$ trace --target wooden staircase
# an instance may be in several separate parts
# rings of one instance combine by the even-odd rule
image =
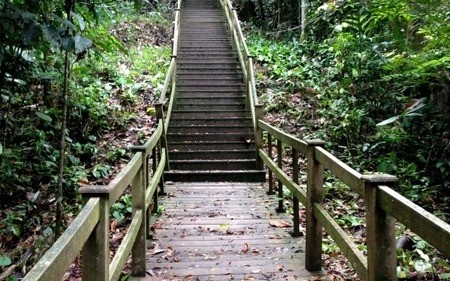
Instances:
[[[255,158],[256,154],[254,136],[250,112],[245,106],[245,100],[246,88],[243,82],[243,77],[236,51],[232,47],[231,34],[217,0],[188,0],[183,2],[183,11],[181,15],[180,38],[177,60],[177,84],[175,100],[167,136],[171,171],[165,172],[165,179],[171,181],[195,182],[208,181],[262,182],[266,179],[264,171],[257,169]]]

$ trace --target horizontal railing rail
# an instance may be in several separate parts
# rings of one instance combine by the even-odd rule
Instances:
[[[253,58],[249,52],[236,10],[230,0],[220,0],[221,7],[227,19],[228,25],[231,31],[233,47],[237,52],[243,74],[246,87],[246,106],[250,111],[254,130],[256,151],[257,166],[262,169],[262,165],[263,165],[258,152],[262,144],[262,140],[258,137],[261,136],[257,122],[262,118],[263,110],[262,104],[259,102],[257,94],[254,72]]]
[[[62,235],[32,269],[23,280],[60,280],[77,255],[82,251],[82,264],[83,280],[101,280],[105,281],[118,280],[128,256],[132,253],[132,276],[145,276],[146,239],[148,235],[149,216],[148,212],[155,209],[158,204],[158,194],[164,194],[164,182],[163,175],[165,170],[170,169],[166,137],[171,115],[176,86],[176,69],[180,31],[180,9],[183,2],[179,0],[175,12],[175,19],[173,25],[173,39],[171,60],[159,100],[155,105],[156,116],[158,121],[157,127],[152,136],[144,145],[132,147],[135,153],[131,160],[121,172],[106,186],[86,186],[80,189],[83,198],[86,203],[80,213]],[[131,184],[132,190],[132,219],[127,231],[113,259],[109,263],[109,209],[123,194]],[[149,176],[150,170],[154,173]],[[170,90],[170,96],[166,95]],[[153,167],[149,167],[150,161]]]
[[[166,170],[170,170],[169,161],[169,150],[167,142],[166,133],[168,130],[171,118],[172,111],[176,93],[177,62],[179,41],[180,39],[180,27],[181,9],[182,1],[178,0],[177,7],[175,9],[175,13],[173,25],[172,52],[171,58],[169,66],[163,86],[160,95],[159,101],[155,105],[155,109],[157,118],[163,120],[164,125],[163,130],[162,145],[165,149],[166,166]],[[168,95],[169,91],[171,93]]]
[[[89,185],[79,189],[85,204],[78,215],[54,244],[23,279],[33,281],[40,280],[44,281],[61,279],[78,254],[82,251],[82,274],[83,280],[118,280],[128,257],[132,252],[132,275],[137,276],[146,276],[146,239],[148,235],[148,212],[155,211],[158,203],[158,187],[160,193],[164,193],[164,187],[163,174],[166,160],[163,156],[165,152],[161,145],[161,139],[163,131],[163,123],[160,119],[154,133],[144,145],[132,147],[135,154],[124,168],[108,185],[100,186]],[[111,262],[109,262],[110,251],[109,246],[110,218],[110,208],[125,192],[130,185],[132,192],[132,218],[126,233]],[[148,167],[151,161],[152,167]]]
[[[425,240],[443,254],[450,257],[450,225],[405,198],[393,189],[397,184],[396,177],[384,174],[361,174],[323,148],[324,142],[316,140],[304,141],[286,133],[260,120],[258,125],[262,133],[266,134],[268,153],[263,149],[259,149],[259,154],[269,171],[269,194],[274,194],[274,177],[278,182],[277,187],[278,197],[283,198],[283,186],[290,190],[293,196],[294,228],[293,235],[299,235],[299,202],[306,207],[306,255],[305,268],[310,271],[317,271],[321,269],[321,263],[323,228],[329,234],[363,280],[397,280],[396,269],[397,265],[396,254],[395,219]],[[324,169],[328,170],[335,177],[343,182],[364,199],[366,216],[366,238],[367,254],[362,252],[352,238],[336,221],[323,206],[324,192],[323,193]],[[306,173],[307,177],[306,185],[299,185],[299,169],[298,154],[304,155],[307,161]],[[290,149],[292,154],[292,177],[288,176],[284,170],[282,159],[286,149]],[[279,199],[277,210],[284,211],[283,199]],[[276,140],[276,163],[272,154],[273,147]]]

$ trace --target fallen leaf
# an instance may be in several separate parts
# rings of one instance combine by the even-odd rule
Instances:
[[[286,221],[282,220],[270,220],[269,223],[270,226],[281,228],[287,227],[291,227],[292,225],[292,224]]]
[[[249,249],[247,242],[246,244],[245,242],[242,250],[243,253],[247,253]]]
[[[151,227],[151,230],[159,229],[163,229],[163,224],[159,222],[154,223]]]
[[[163,253],[167,250],[163,249],[155,249],[153,253],[152,254],[152,255],[156,255],[162,253]]]

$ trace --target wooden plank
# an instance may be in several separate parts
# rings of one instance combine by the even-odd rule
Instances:
[[[306,205],[306,192],[303,187],[305,186],[303,185],[299,185],[293,182],[288,175],[284,173],[281,169],[278,168],[276,163],[271,159],[269,157],[263,150],[260,150],[259,153],[260,156],[266,164],[271,171],[275,174],[276,178],[280,180],[293,194],[295,196],[296,196],[303,205]]]
[[[110,207],[118,200],[125,190],[130,184],[142,165],[142,161],[143,153],[138,151],[118,175],[107,185],[110,190],[109,201]]]
[[[126,261],[130,253],[139,231],[139,229],[143,221],[143,214],[142,210],[137,210],[131,222],[126,234],[123,239],[112,261],[109,266],[110,276],[110,281],[118,280],[123,269]]]
[[[152,272],[157,279],[196,278],[200,280],[221,280],[224,276],[227,281],[232,276],[259,276],[266,280],[282,280],[284,276],[290,276],[296,280],[304,280],[313,275],[304,269],[304,252],[305,242],[303,237],[293,238],[290,233],[292,227],[284,228],[270,226],[269,221],[275,221],[284,220],[292,224],[291,216],[287,214],[278,214],[272,210],[276,207],[264,204],[266,188],[259,184],[231,183],[203,183],[186,185],[181,183],[166,186],[168,194],[175,195],[161,198],[161,203],[166,209],[155,223],[158,227],[154,233],[153,238],[158,250],[150,250],[148,258],[148,271]],[[230,211],[229,204],[235,205],[234,201],[248,203],[248,207],[236,207],[232,212],[240,215],[246,219],[236,219],[227,215]],[[185,217],[189,214],[181,206],[195,204],[195,217]],[[209,217],[210,210],[225,214],[221,217]],[[270,196],[268,202],[276,202],[275,196]],[[214,206],[215,199],[220,201]],[[204,194],[200,194],[201,190],[206,190]],[[215,190],[219,196],[213,195]],[[186,197],[188,202],[183,202]]]
[[[400,222],[424,239],[439,251],[448,257],[450,257],[450,225],[425,210],[407,199],[392,189],[387,186],[380,185],[379,190],[377,204],[391,216],[395,218]]]
[[[67,269],[81,250],[84,244],[89,237],[96,225],[99,219],[99,210],[100,198],[90,198],[78,215],[61,236],[38,262],[22,280],[31,281],[43,281],[61,279],[67,270]]]
[[[161,104],[165,104],[166,100],[166,92],[168,91],[169,85],[173,78],[174,69],[176,68],[176,57],[172,57],[171,60],[166,76],[165,81],[162,88],[160,98],[160,102]]]
[[[163,175],[166,163],[166,159],[165,157],[161,157],[160,162],[156,170],[152,176],[149,185],[146,189],[145,194],[145,204],[148,205],[152,200],[153,196],[156,191],[162,175]],[[164,153],[160,154],[164,156]]]
[[[358,172],[346,164],[330,153],[325,149],[321,147],[315,147],[315,156],[318,161],[331,171],[333,175],[343,181],[347,185],[354,191],[358,193],[360,196],[364,197],[364,189],[363,191],[364,183],[362,180],[362,175]]]
[[[277,139],[281,140],[283,143],[298,150],[301,154],[306,154],[307,148],[307,143],[293,136],[278,129],[263,121],[259,120],[257,125]]]
[[[356,244],[351,240],[349,236],[339,225],[327,212],[320,204],[316,203],[313,208],[314,215],[322,224],[325,229],[333,239],[345,256],[350,262],[356,271],[359,277],[365,280],[365,276],[367,275],[367,260],[363,253],[358,249]]]

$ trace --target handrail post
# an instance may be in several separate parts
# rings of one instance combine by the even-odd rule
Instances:
[[[100,206],[99,204],[100,213],[99,220],[95,228],[82,248],[82,281],[109,281],[109,255],[110,251],[109,246],[109,228],[110,224],[109,217],[109,213],[110,209],[109,204],[109,193],[83,193],[83,189],[79,189],[84,202],[86,202],[92,197],[100,197]]]
[[[382,209],[377,204],[378,185],[387,185],[392,187],[396,184],[397,180],[395,176],[384,174],[370,174],[361,176],[364,183],[364,189],[366,213],[366,228],[367,258],[368,270],[367,281],[386,280],[397,280],[396,268],[397,266],[396,246],[395,229],[395,219],[390,216]]]
[[[281,181],[281,180],[278,179],[278,192],[277,196],[278,198],[278,206],[276,210],[278,213],[282,213],[286,211],[284,207],[284,200],[283,185]],[[282,141],[279,139],[277,139],[277,162],[278,166],[282,171]]]
[[[132,247],[132,276],[146,276],[146,224],[147,222],[145,218],[146,213],[145,210],[145,189],[144,185],[145,180],[144,175],[144,166],[142,165],[132,181],[132,212],[134,217],[137,210],[142,210],[143,219],[141,224],[135,241]],[[144,152],[143,154],[144,162],[146,158]]]
[[[295,237],[300,237],[301,233],[299,227],[300,223],[299,206],[299,201],[296,195],[294,193],[293,195],[293,229],[292,236]],[[292,178],[294,183],[298,184],[299,182],[299,170],[298,155],[298,151],[293,146],[292,149]]]
[[[152,151],[152,167],[153,171],[156,171],[158,164],[158,155],[156,147],[154,147]],[[158,197],[158,192],[154,192],[153,198],[153,202],[154,206],[153,211],[154,214],[157,213],[158,209],[159,202]],[[164,184],[162,180],[161,180],[159,184],[160,189],[163,184]]]
[[[318,146],[322,146],[326,143],[321,140],[309,140],[307,149],[307,194],[306,217],[306,237],[305,268],[309,271],[317,271],[321,270],[322,239],[323,235],[321,223],[316,219],[313,213],[315,203],[322,204],[323,198],[323,165],[315,159],[315,148]]]
[[[144,198],[145,196],[145,192],[149,185],[149,159],[150,155],[147,152],[147,148],[143,146],[134,146],[136,147],[132,147],[132,151],[138,152],[142,152],[142,160],[143,178],[143,182]],[[148,239],[150,235],[149,232],[148,225],[150,224],[150,220],[149,222],[150,216],[148,208],[147,210],[143,209],[143,213],[146,224],[146,236]],[[146,208],[147,208],[147,202],[144,201],[144,208]]]
[[[259,126],[258,121],[262,119],[263,117],[263,106],[261,105],[255,105],[255,122],[254,126],[255,134],[256,157],[256,163],[257,169],[262,170],[264,164],[260,156],[259,155],[259,150],[262,149],[262,130]]]
[[[273,173],[271,169],[268,169],[269,174],[268,177],[269,185],[269,189],[267,193],[267,195],[274,195],[275,193],[273,189]],[[270,159],[273,159],[273,151],[272,135],[268,132],[267,131],[268,139],[268,155]]]
[[[169,162],[169,158],[167,142],[165,127],[163,126],[162,125],[162,129],[161,144],[163,148],[164,146],[166,152],[164,156],[166,159],[166,170],[170,170]],[[164,124],[164,120],[163,105],[162,103],[157,103],[156,105],[155,103],[155,108],[157,120],[162,120],[162,124]]]

